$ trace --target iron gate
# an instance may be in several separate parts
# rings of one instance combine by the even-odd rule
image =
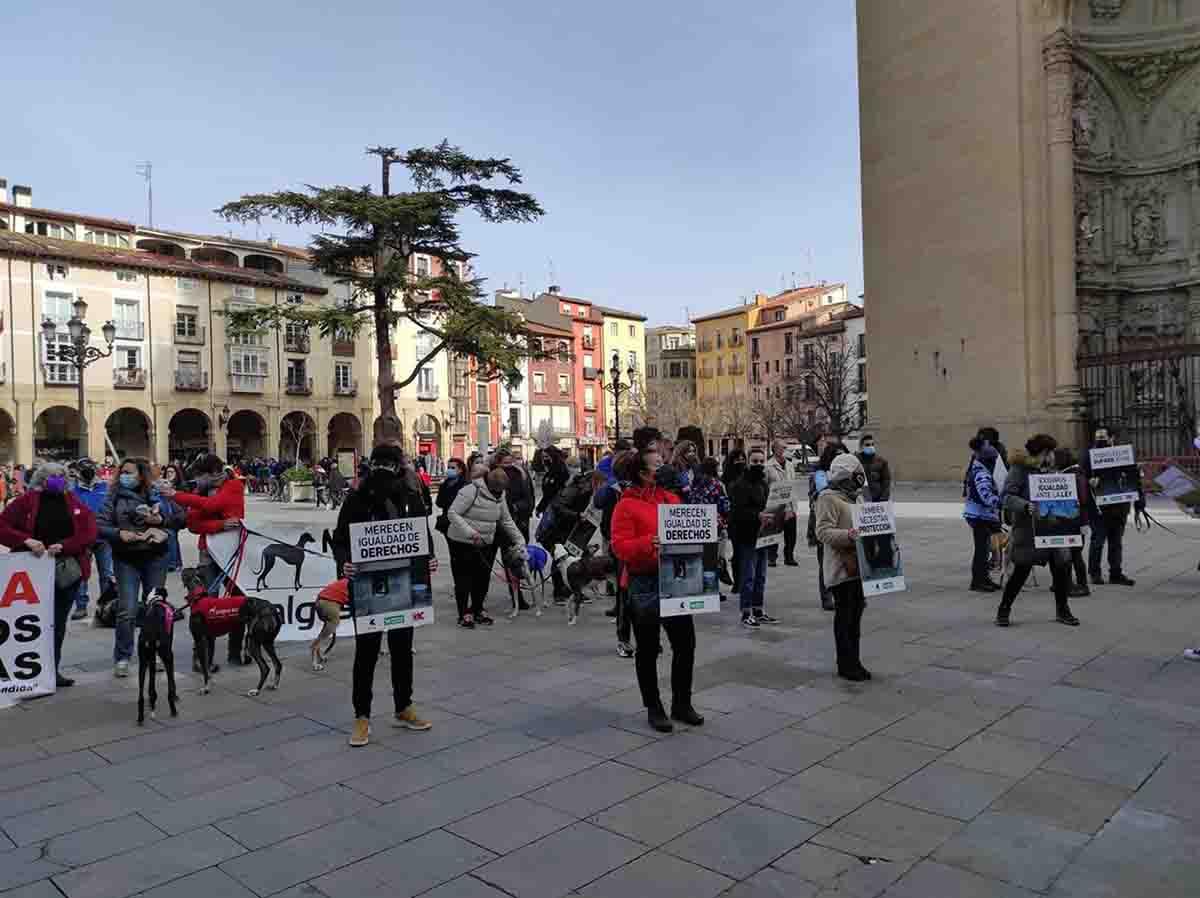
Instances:
[[[1112,353],[1079,356],[1078,364],[1081,387],[1085,401],[1089,440],[1096,427],[1105,426],[1119,431],[1119,442],[1133,444],[1138,460],[1186,455],[1191,453],[1200,388],[1200,344],[1183,343],[1161,344],[1152,347],[1120,348]]]

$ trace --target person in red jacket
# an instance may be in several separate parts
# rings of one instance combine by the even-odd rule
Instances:
[[[27,491],[9,504],[0,515],[0,544],[12,550],[31,552],[35,557],[72,558],[77,561],[83,582],[87,581],[91,571],[90,549],[97,539],[98,531],[94,513],[72,492],[66,491],[66,468],[58,463],[45,463],[38,468]],[[79,588],[80,579],[59,585],[56,578],[54,602],[55,650],[56,673],[60,663],[68,616]],[[57,673],[57,687],[74,686],[74,680]]]
[[[704,720],[691,705],[696,636],[691,615],[661,618],[659,614],[659,566],[658,505],[677,504],[680,498],[656,485],[656,475],[662,460],[656,448],[645,448],[622,457],[618,480],[629,482],[613,512],[611,528],[611,545],[613,553],[624,565],[636,642],[635,664],[638,682],[651,727],[660,732],[669,732],[674,728],[665,711],[658,688],[657,657],[661,650],[659,626],[666,631],[672,650],[671,682],[672,688],[671,718],[698,727]]]
[[[160,489],[161,494],[187,509],[186,524],[191,532],[199,535],[199,561],[196,573],[213,595],[219,593],[225,577],[221,568],[207,551],[207,536],[229,530],[239,530],[245,513],[244,492],[244,481],[227,473],[223,461],[212,453],[199,457],[190,471],[197,484],[196,492],[175,491],[166,487]],[[241,665],[243,629],[239,627],[230,632],[227,657],[228,663],[234,666]],[[232,589],[235,594],[242,594],[235,584]],[[198,659],[194,657],[194,667],[198,670]],[[216,672],[218,667],[214,664],[211,672]]]

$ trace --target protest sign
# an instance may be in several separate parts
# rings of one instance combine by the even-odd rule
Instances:
[[[858,534],[856,549],[864,594],[868,596],[906,590],[900,547],[896,539],[896,524],[892,502],[861,503],[853,507],[853,522]]]
[[[788,512],[794,513],[794,501],[801,495],[802,481],[786,480],[776,482],[770,485],[765,513],[771,515],[771,521],[761,527],[756,544],[757,549],[775,545],[784,545],[784,526]]]
[[[433,623],[434,613],[427,575],[430,547],[427,521],[423,516],[350,524],[349,529],[351,560],[356,566],[355,576],[351,580],[351,607],[358,633],[424,626]]]
[[[1035,548],[1060,548],[1079,547],[1083,546],[1076,479],[1073,473],[1029,476],[1030,501],[1036,505],[1037,513],[1033,522],[1035,534]]]
[[[1090,459],[1092,474],[1100,481],[1093,487],[1093,495],[1097,506],[1104,507],[1110,505],[1136,502],[1139,498],[1140,474],[1136,466],[1134,451],[1131,445],[1090,449]]]
[[[1154,477],[1155,482],[1162,489],[1162,494],[1174,500],[1184,512],[1195,517],[1200,515],[1200,480],[1175,466],[1171,466]]]
[[[589,502],[588,506],[578,519],[566,541],[563,545],[566,550],[572,557],[581,558],[586,554],[590,545],[597,540],[602,521],[603,513],[593,502]]]
[[[54,656],[54,560],[47,555],[37,559],[27,552],[0,555],[0,708],[20,700],[54,693],[56,685],[56,668]]]
[[[717,551],[718,531],[716,505],[664,504],[658,507],[660,617],[667,617],[716,612],[721,608],[717,577]]]
[[[350,547],[350,559],[353,564],[376,563],[390,563],[429,555],[429,535],[425,518],[400,518],[391,520],[363,522],[349,525]]]

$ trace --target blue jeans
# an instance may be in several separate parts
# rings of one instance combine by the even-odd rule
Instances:
[[[171,570],[180,570],[182,567],[178,531],[172,529],[168,531],[167,569]]]
[[[101,594],[115,579],[113,565],[113,557],[110,543],[99,539],[93,546],[93,554],[94,564],[98,573],[99,587]],[[79,584],[75,602],[76,609],[86,610],[89,602],[88,582],[85,578]]]
[[[114,662],[131,660],[133,656],[134,642],[135,616],[139,597],[147,596],[151,590],[165,586],[166,570],[166,553],[136,560],[119,557],[115,559],[115,569],[118,588],[114,656]]]
[[[739,545],[738,550],[741,566],[739,607],[744,612],[754,609],[762,610],[763,605],[766,579],[768,548],[756,549],[754,542]]]

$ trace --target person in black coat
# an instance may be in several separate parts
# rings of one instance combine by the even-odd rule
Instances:
[[[505,448],[495,450],[493,467],[502,467],[508,478],[508,482],[505,493],[510,513],[527,544],[529,542],[530,522],[534,509],[534,492],[532,482],[511,451]]]
[[[349,525],[356,523],[411,517],[425,519],[428,513],[419,482],[403,465],[403,453],[397,446],[379,445],[371,453],[369,474],[341,507],[337,523],[332,535],[332,546],[339,577],[355,577],[354,565],[350,561]],[[431,729],[431,724],[418,716],[412,703],[413,661],[413,628],[387,630],[395,713],[393,726],[420,731]],[[349,745],[359,747],[368,744],[374,673],[382,645],[383,632],[356,634],[352,694],[355,722]],[[412,575],[429,583],[431,571],[437,567],[432,553],[428,560],[418,559],[413,562]]]
[[[763,607],[768,553],[766,548],[757,548],[756,544],[764,521],[770,519],[766,511],[769,493],[765,470],[765,453],[761,448],[751,449],[747,471],[728,489],[731,506],[728,530],[741,564],[740,591],[740,606],[743,626],[755,628],[764,623],[776,623],[776,619],[766,614]]]
[[[561,450],[553,446],[545,449],[544,456],[548,467],[542,481],[542,496],[536,508],[537,515],[544,514],[558,494],[570,479],[570,471]]]
[[[1123,541],[1131,506],[1128,502],[1099,506],[1096,497],[1101,480],[1092,469],[1090,452],[1085,452],[1082,462],[1082,469],[1090,487],[1087,512],[1092,531],[1088,555],[1088,568],[1093,586],[1105,584],[1102,566],[1105,544],[1108,548],[1109,584],[1133,587],[1136,583],[1123,572]],[[1134,504],[1140,512],[1146,506],[1142,491],[1140,472],[1135,464],[1124,467],[1105,470],[1105,476],[1120,478],[1131,492],[1136,491],[1139,497]],[[1112,435],[1106,427],[1098,427],[1094,433],[1093,449],[1111,448],[1114,444],[1115,431]]]

